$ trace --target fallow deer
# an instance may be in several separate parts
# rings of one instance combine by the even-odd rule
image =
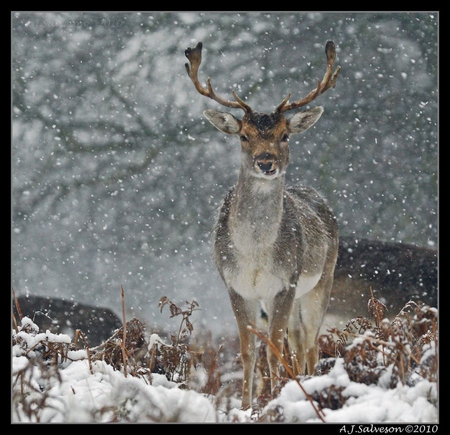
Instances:
[[[238,327],[243,370],[242,409],[246,409],[252,406],[252,389],[256,355],[256,337],[248,328],[256,323],[259,304],[264,303],[268,316],[268,333],[271,341],[281,353],[287,331],[290,350],[295,357],[296,374],[313,372],[318,360],[317,336],[329,302],[338,248],[338,229],[336,219],[328,205],[315,189],[303,186],[285,187],[285,175],[289,160],[289,137],[305,131],[314,125],[323,113],[323,107],[316,107],[297,113],[288,121],[284,113],[304,106],[335,85],[340,66],[333,71],[336,54],[334,42],[328,41],[326,45],[327,69],[323,79],[305,98],[289,103],[290,94],[269,114],[256,112],[233,92],[234,101],[227,100],[215,93],[208,77],[206,87],[199,82],[198,73],[202,58],[202,42],[184,52],[190,63],[185,64],[186,70],[197,91],[224,106],[244,110],[241,120],[231,114],[214,110],[205,110],[204,114],[211,124],[224,133],[239,136],[241,145],[241,164],[237,183],[226,196],[220,208],[213,233],[213,241],[216,265],[228,290]],[[272,391],[276,385],[279,373],[279,362],[275,354],[267,349]]]
[[[341,236],[340,240],[338,258],[335,270],[330,306],[327,314],[347,321],[357,315],[367,315],[367,303],[371,296],[371,288],[375,297],[387,306],[386,317],[392,319],[398,314],[409,300],[420,301],[433,307],[438,307],[438,249],[405,243],[373,240],[351,236]]]
[[[13,314],[19,314],[19,310],[24,315],[30,317],[33,321],[38,326],[40,331],[45,331],[48,329],[55,333],[64,333],[74,336],[77,329],[80,329],[84,334],[90,346],[96,346],[111,337],[116,329],[120,328],[123,324],[120,318],[110,309],[103,307],[97,307],[90,305],[57,298],[29,295],[18,296],[13,306]]]

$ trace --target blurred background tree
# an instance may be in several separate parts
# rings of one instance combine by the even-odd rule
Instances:
[[[204,43],[203,61],[199,76],[204,83],[209,75],[220,94],[229,98],[233,89],[256,110],[269,112],[289,93],[297,100],[315,87],[325,70],[324,42],[333,38],[338,48],[337,62],[342,68],[336,87],[314,102],[326,109],[317,126],[292,142],[288,182],[308,183],[324,193],[337,215],[342,235],[435,246],[437,242],[437,30],[438,13],[139,13],[19,12],[12,15],[12,67],[13,75],[12,118],[12,282],[16,292],[72,299],[120,310],[120,284],[126,289],[128,310],[143,320],[158,323],[157,301],[163,294],[174,300],[196,298],[204,312],[200,316],[212,329],[235,328],[225,291],[210,258],[209,234],[219,202],[237,177],[240,156],[237,138],[224,136],[203,120],[202,110],[220,106],[197,94],[184,69],[184,50],[200,41]]]

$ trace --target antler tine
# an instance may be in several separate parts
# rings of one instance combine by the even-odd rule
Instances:
[[[325,51],[327,58],[327,69],[322,81],[318,81],[318,86],[305,97],[292,103],[288,104],[289,94],[276,109],[276,111],[281,113],[304,106],[309,103],[330,88],[334,88],[341,67],[339,65],[333,73],[333,68],[336,57],[336,51],[334,42],[330,40],[326,43]]]
[[[202,59],[202,42],[198,42],[195,48],[188,48],[185,50],[185,54],[191,64],[186,63],[185,67],[188,75],[191,79],[197,91],[201,94],[214,100],[224,106],[232,108],[238,108],[248,112],[252,111],[251,107],[249,106],[238,97],[234,91],[232,92],[236,101],[227,100],[221,97],[214,92],[211,84],[211,80],[208,76],[207,83],[207,88],[201,85],[198,79],[198,72]]]
[[[282,114],[283,110],[284,112],[283,107],[286,105],[290,98],[291,94],[289,93],[280,104],[279,104],[275,110],[275,112],[281,112]]]

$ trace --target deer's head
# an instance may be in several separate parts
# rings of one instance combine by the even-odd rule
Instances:
[[[327,69],[323,80],[318,82],[318,86],[305,97],[289,104],[290,93],[270,114],[256,112],[232,91],[233,96],[236,101],[225,100],[213,91],[210,78],[207,79],[207,88],[201,85],[198,79],[198,71],[201,61],[202,42],[199,42],[195,48],[189,48],[184,52],[191,64],[185,64],[186,70],[199,93],[210,98],[227,107],[240,109],[244,110],[244,116],[240,119],[229,113],[215,110],[206,110],[203,115],[218,129],[224,133],[238,135],[241,142],[243,164],[254,176],[267,179],[273,179],[285,173],[289,160],[289,149],[288,145],[289,137],[295,134],[302,133],[315,124],[322,114],[324,109],[320,106],[297,113],[288,120],[283,113],[306,105],[328,89],[335,86],[340,67],[333,72],[333,68],[336,56],[335,47],[333,41],[327,41],[325,50],[327,58]]]

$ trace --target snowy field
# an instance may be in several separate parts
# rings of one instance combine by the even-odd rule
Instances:
[[[53,334],[49,331],[39,332],[37,326],[26,316],[13,334],[13,368],[12,372],[13,392],[12,422],[68,423],[97,422],[216,423],[239,422],[340,423],[438,423],[438,392],[437,385],[432,376],[424,376],[424,369],[438,358],[434,340],[424,345],[416,368],[409,371],[405,384],[399,381],[392,387],[395,364],[387,365],[375,383],[361,383],[351,379],[352,375],[346,366],[344,357],[332,358],[331,368],[326,374],[300,379],[300,384],[291,379],[284,385],[278,395],[259,409],[241,410],[239,398],[234,396],[224,398],[224,391],[216,395],[201,393],[188,387],[189,382],[168,381],[166,375],[144,371],[119,369],[105,360],[95,360],[87,350],[73,347],[69,336],[65,334]],[[207,377],[204,369],[200,366],[189,376],[197,378],[196,389],[200,391]],[[150,352],[155,343],[161,345],[164,341],[154,333],[149,340],[148,348]],[[361,335],[347,348],[354,349],[362,343],[367,343],[367,336]],[[361,354],[355,353],[356,361]],[[59,364],[50,364],[57,359]],[[408,347],[407,352],[414,352]]]

